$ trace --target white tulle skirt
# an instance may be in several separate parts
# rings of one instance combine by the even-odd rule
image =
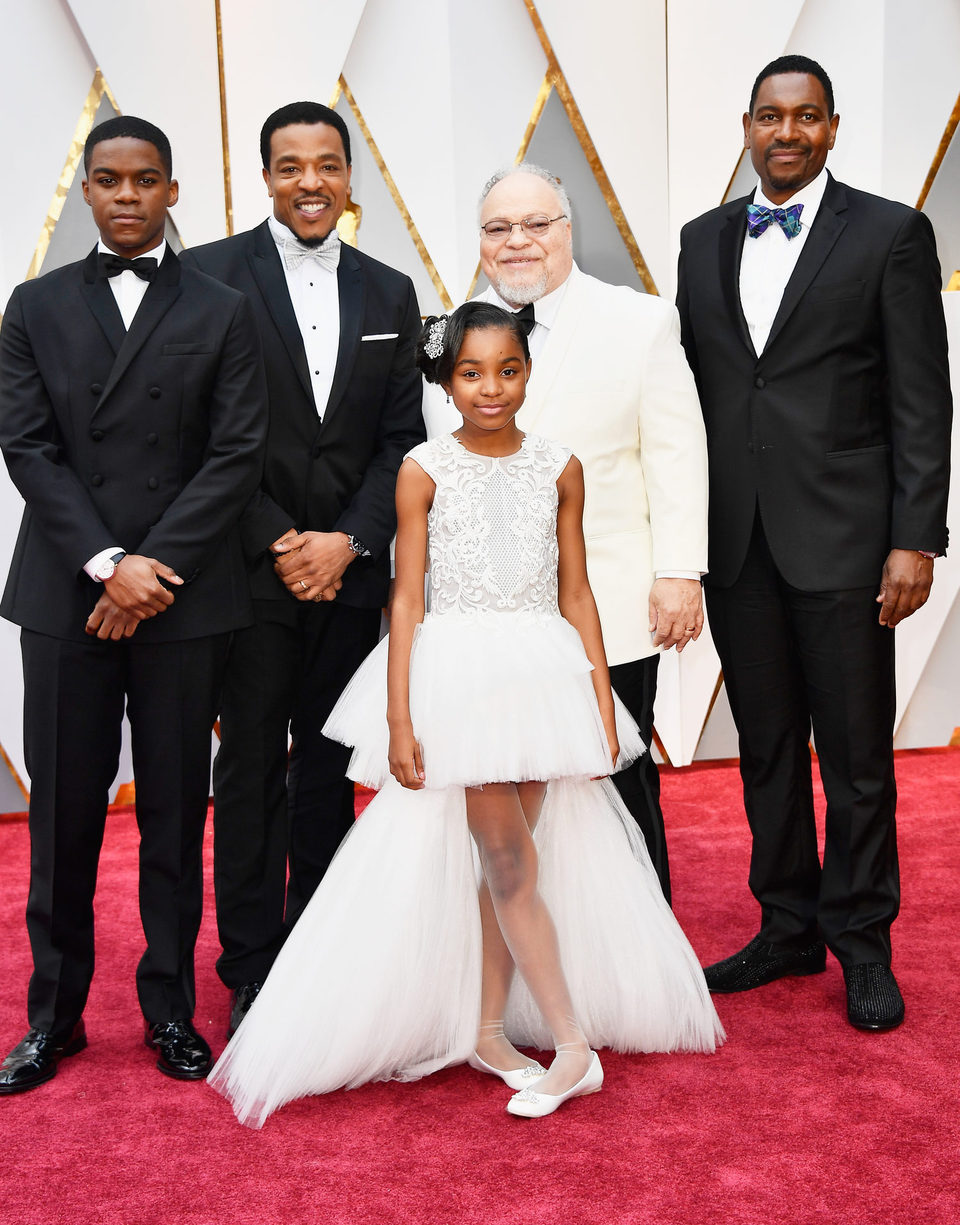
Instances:
[[[441,789],[449,786],[593,776],[608,773],[613,768],[591,678],[592,669],[576,629],[560,616],[520,612],[475,616],[455,614],[428,615],[416,631],[410,662],[410,711],[415,734],[422,747],[427,788]],[[324,728],[325,735],[355,748],[347,771],[350,778],[378,789],[389,776],[386,712],[387,638],[365,660],[346,688]],[[616,768],[622,768],[645,751],[636,726],[619,700],[615,698],[620,752]]]
[[[519,618],[509,626],[445,617],[427,618],[417,637],[411,664],[411,712],[425,755],[426,789],[408,792],[387,775],[386,642],[381,643],[354,677],[324,730],[356,747],[350,774],[381,789],[355,824],[292,932],[248,1015],[211,1073],[210,1083],[230,1100],[240,1121],[256,1127],[275,1109],[294,1098],[385,1079],[409,1080],[465,1060],[475,1047],[480,1016],[481,936],[478,896],[479,864],[467,824],[464,786],[499,781],[550,779],[535,836],[540,864],[539,887],[556,925],[561,958],[577,1017],[591,1046],[626,1051],[712,1051],[724,1037],[698,962],[664,898],[641,835],[610,780],[590,781],[612,767],[585,656],[576,631],[560,618]],[[514,980],[504,1027],[514,1043],[545,1049],[552,1039],[522,980]],[[636,726],[619,704],[620,766],[643,750]]]

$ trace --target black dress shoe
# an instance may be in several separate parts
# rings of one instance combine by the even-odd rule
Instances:
[[[853,1026],[867,1031],[882,1031],[895,1028],[903,1022],[905,1013],[904,1001],[892,971],[883,963],[865,963],[843,968],[846,989],[848,1019]]]
[[[56,1036],[36,1028],[31,1028],[26,1036],[10,1053],[0,1067],[0,1095],[9,1095],[27,1091],[51,1079],[56,1073],[59,1060],[83,1050],[87,1044],[84,1023],[81,1018],[67,1035]]]
[[[824,942],[818,941],[803,947],[790,947],[771,944],[758,935],[744,949],[730,957],[706,968],[704,972],[709,991],[716,993],[731,993],[749,990],[787,976],[801,976],[824,972],[826,953]]]
[[[154,1025],[145,1022],[145,1045],[158,1051],[157,1067],[164,1075],[183,1080],[196,1080],[204,1078],[212,1067],[212,1056],[208,1043],[196,1032],[190,1020],[180,1019]]]
[[[232,1038],[260,991],[262,984],[256,980],[245,984],[233,992],[231,1012],[227,1032],[228,1039]]]

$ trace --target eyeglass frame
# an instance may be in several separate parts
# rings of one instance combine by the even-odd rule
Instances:
[[[530,238],[535,239],[543,237],[548,232],[551,225],[560,220],[569,218],[567,214],[561,214],[554,218],[542,217],[546,222],[546,229],[538,234],[531,234],[526,227],[526,223],[534,219],[543,216],[542,214],[533,214],[516,221],[509,221],[505,218],[497,218],[479,227],[482,235],[489,240],[507,241],[512,235],[514,227],[520,227],[523,234]],[[501,235],[490,235],[485,227],[495,223],[509,226],[509,233]]]

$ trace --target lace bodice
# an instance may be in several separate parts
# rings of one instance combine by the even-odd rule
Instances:
[[[486,457],[469,452],[450,434],[423,443],[408,453],[436,483],[436,490],[428,518],[430,575],[429,613],[527,612],[556,615],[558,611],[557,481],[572,452],[551,441],[526,434],[517,453],[503,458]]]

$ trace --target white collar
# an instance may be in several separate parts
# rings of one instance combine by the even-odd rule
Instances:
[[[829,179],[827,170],[825,165],[815,178],[778,206],[766,197],[759,181],[752,203],[773,209],[778,207],[783,208],[798,204],[803,206],[800,222],[802,227],[810,228],[819,210]]]
[[[536,300],[534,304],[536,323],[550,329],[554,324],[567,288],[574,276],[579,274],[579,270],[574,262],[568,277],[556,289]],[[507,311],[513,313],[520,309],[511,305],[501,298],[491,285],[491,290],[495,303]]]
[[[157,258],[158,265],[162,263],[166,253],[167,244],[165,238],[162,238],[158,246],[148,251],[142,252],[133,259],[146,258]],[[104,243],[101,238],[96,245],[98,253],[112,254],[127,258],[120,253],[115,251]]]

